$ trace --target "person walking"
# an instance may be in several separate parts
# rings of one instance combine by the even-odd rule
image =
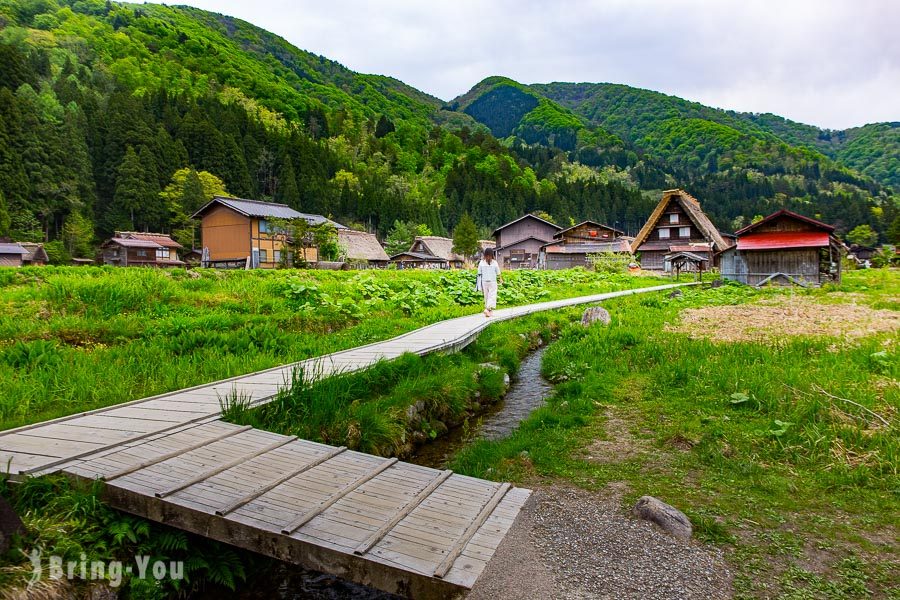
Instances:
[[[486,317],[491,317],[493,309],[496,308],[498,284],[502,283],[501,271],[498,263],[494,257],[494,250],[491,248],[486,248],[483,253],[483,257],[478,264],[476,287],[482,291],[484,296],[485,308],[484,313]]]

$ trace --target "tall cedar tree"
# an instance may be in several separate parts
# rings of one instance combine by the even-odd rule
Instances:
[[[453,251],[464,256],[467,259],[473,256],[478,252],[479,244],[477,228],[474,222],[468,214],[465,212],[454,230],[453,239]]]

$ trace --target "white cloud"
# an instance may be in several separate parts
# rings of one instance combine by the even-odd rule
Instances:
[[[418,0],[382,0],[376,3],[353,0],[257,0],[251,3],[237,1],[188,0],[193,6],[237,16],[280,35],[302,49],[327,56],[361,72],[387,74],[446,100],[460,94],[488,75],[506,75],[524,82],[573,81],[608,81],[652,89],[735,110],[776,113],[792,119],[834,129],[876,121],[900,120],[900,3],[893,0],[574,0],[555,2],[520,0],[422,2]]]

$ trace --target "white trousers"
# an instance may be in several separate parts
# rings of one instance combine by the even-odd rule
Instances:
[[[497,302],[497,281],[483,281],[482,285],[485,303],[485,309],[492,309],[496,308]]]

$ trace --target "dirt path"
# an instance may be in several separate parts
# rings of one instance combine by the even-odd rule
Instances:
[[[522,600],[534,598],[684,599],[731,598],[731,575],[720,550],[697,543],[681,543],[649,524],[631,517],[621,503],[626,484],[612,484],[599,494],[565,486],[537,489],[470,595],[469,600]]]

